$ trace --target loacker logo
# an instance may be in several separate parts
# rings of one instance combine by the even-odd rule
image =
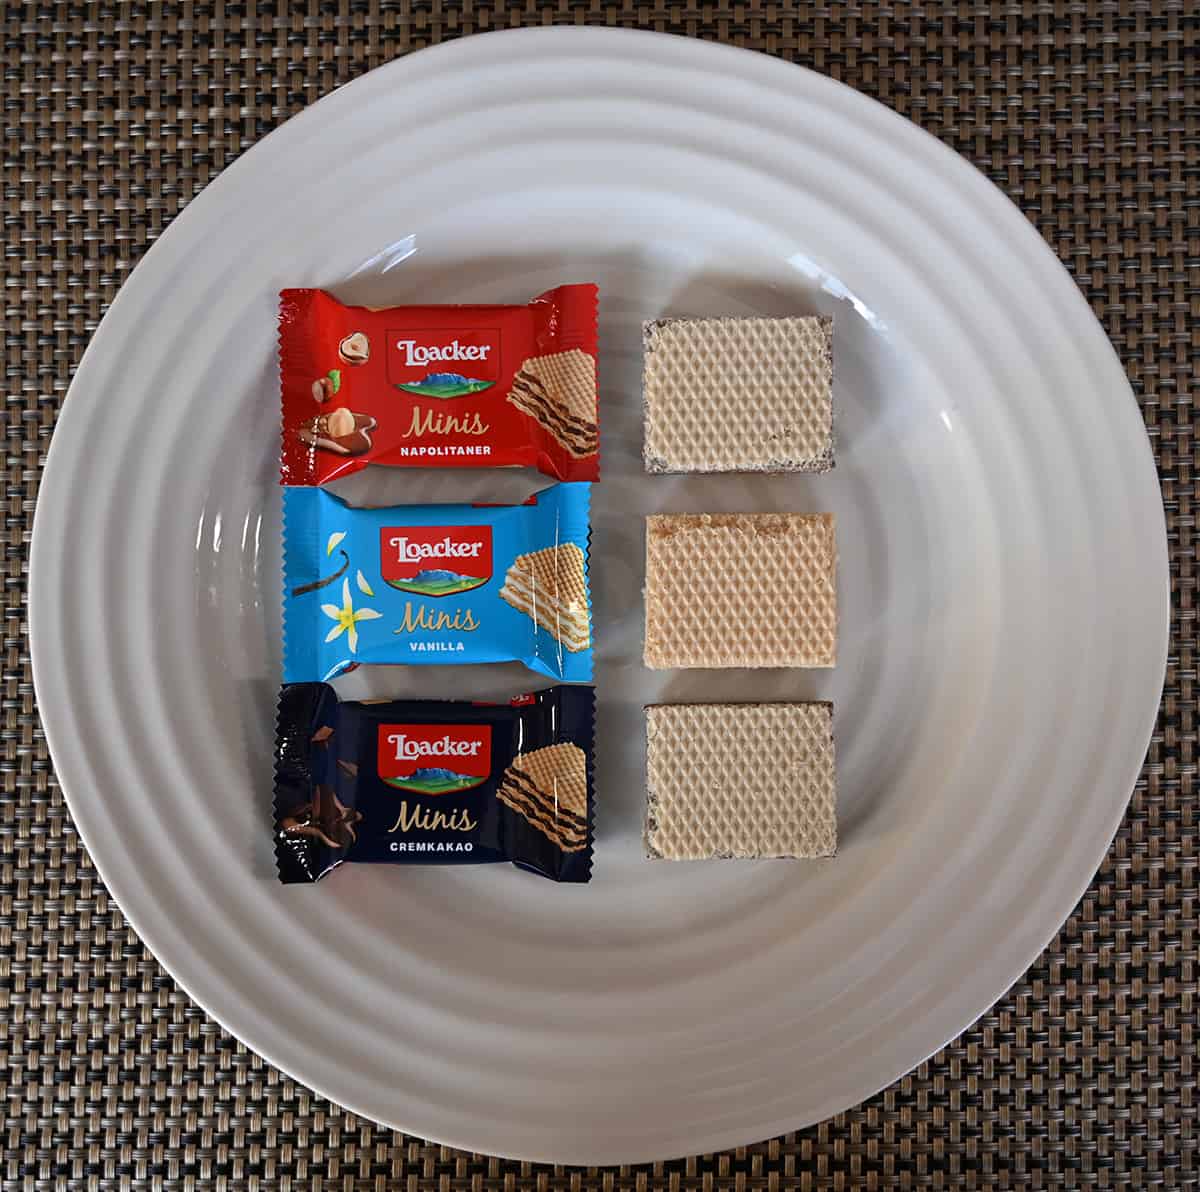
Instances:
[[[413,340],[398,340],[396,346],[402,356],[403,367],[418,367],[432,363],[463,361],[486,361],[493,345],[485,344],[480,345],[462,344],[456,339],[448,344],[427,346],[419,344]]]
[[[461,330],[446,329],[391,331],[387,333],[387,367],[389,381],[399,389],[423,397],[445,399],[464,396],[484,391],[496,383],[500,369],[500,333],[498,329]]]
[[[491,768],[491,727],[486,725],[428,725],[383,724],[378,727],[377,772],[382,781],[394,788],[427,795],[452,794],[478,786],[489,776]]]
[[[392,587],[424,596],[438,597],[457,594],[479,587],[488,582],[492,574],[492,531],[490,526],[455,526],[423,527],[383,527],[380,532],[380,569],[383,580]]]

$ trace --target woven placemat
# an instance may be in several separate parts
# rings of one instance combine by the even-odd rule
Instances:
[[[4,1187],[543,1189],[1166,1186],[1200,1183],[1196,1144],[1197,821],[1196,810],[1196,365],[1200,353],[1200,12],[1193,0],[1070,3],[824,4],[793,7],[770,0],[323,0],[306,4],[4,4],[5,447],[3,684],[0,829],[0,1178]],[[137,258],[200,188],[272,127],[337,86],[409,50],[473,31],[556,22],[631,25],[729,41],[809,66],[883,100],[974,162],[1024,209],[1072,273],[1117,347],[1142,406],[1161,474],[1170,537],[1174,623],[1165,699],[1148,758],[1122,831],[1080,907],[1029,974],[965,1036],[870,1102],[816,1128],[720,1155],[643,1167],[588,1171],[541,1168],[460,1153],[396,1134],[330,1105],[247,1052],[190,1003],[139,942],[97,879],[64,807],[37,722],[25,635],[24,568],[40,466],[72,371],[106,307]]]

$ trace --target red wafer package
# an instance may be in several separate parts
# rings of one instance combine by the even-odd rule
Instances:
[[[522,306],[409,306],[382,308],[346,306],[320,289],[281,290],[279,320],[282,421],[281,481],[288,486],[320,485],[373,464],[416,467],[531,466],[556,479],[590,481],[598,478],[597,356],[597,286],[588,284],[559,286]]]

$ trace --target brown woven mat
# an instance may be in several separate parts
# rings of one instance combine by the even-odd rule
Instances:
[[[1197,886],[1196,743],[1196,363],[1200,354],[1200,12],[1194,0],[790,6],[768,0],[323,0],[306,4],[4,4],[5,464],[3,683],[0,836],[0,1174],[4,1188],[76,1187],[562,1189],[1184,1185],[1200,1182],[1196,1143]],[[98,881],[67,816],[37,723],[25,637],[24,566],[40,466],[71,371],[110,300],[144,249],[207,181],[280,121],[363,71],[423,45],[478,30],[555,22],[625,24],[727,40],[807,65],[883,100],[967,156],[1024,208],[1073,274],[1116,345],[1139,397],[1158,459],[1168,517],[1174,589],[1174,633],[1162,715],[1130,812],[1104,867],[1069,923],[1026,977],[967,1035],[866,1105],[813,1129],[715,1157],[602,1172],[545,1169],[451,1151],[389,1132],[324,1102],[248,1053],[193,1006],[146,952]]]

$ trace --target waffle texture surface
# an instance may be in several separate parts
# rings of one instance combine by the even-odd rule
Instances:
[[[813,858],[834,856],[837,847],[836,794],[832,708],[827,703],[699,704],[650,706],[646,709],[647,783],[646,849],[648,856],[670,860],[692,860],[710,858]]]
[[[825,471],[833,466],[833,320],[828,317],[670,319],[647,323],[644,330],[643,397],[645,414],[644,457],[647,471],[672,473]]]
[[[837,621],[835,524],[832,514],[678,514],[647,517],[644,662],[652,668],[829,667],[836,663]]]

